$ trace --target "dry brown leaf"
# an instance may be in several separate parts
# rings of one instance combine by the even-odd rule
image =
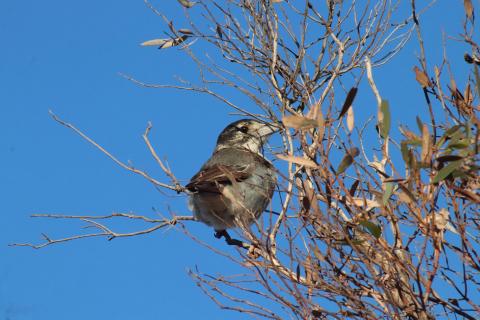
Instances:
[[[283,117],[282,121],[285,126],[290,128],[297,129],[305,129],[317,127],[319,125],[319,121],[301,116],[297,115],[291,115]]]
[[[421,161],[424,163],[430,163],[431,154],[432,150],[431,139],[429,130],[427,124],[423,124],[422,131],[422,142]]]
[[[474,8],[473,10],[473,5],[471,1],[472,0],[464,0],[464,7],[466,15],[469,19],[471,19],[473,18]]]
[[[348,109],[347,114],[347,119],[346,117],[347,127],[350,132],[352,132],[354,127],[354,115],[353,106],[352,106]]]
[[[467,83],[467,85],[464,92],[464,100],[466,104],[471,105],[473,101],[473,96],[470,84],[471,83]]]
[[[283,160],[307,167],[314,168],[318,168],[318,165],[314,162],[311,160],[304,158],[294,156],[290,155],[285,155],[279,154],[275,156],[282,160]]]
[[[425,72],[421,71],[416,65],[413,69],[414,73],[415,71],[416,80],[421,84],[422,88],[431,87],[432,85],[428,77]]]
[[[365,210],[368,211],[374,208],[379,208],[382,206],[381,203],[376,200],[371,200],[363,198],[354,198],[350,201],[347,201],[359,207],[362,207],[366,205],[366,206]]]

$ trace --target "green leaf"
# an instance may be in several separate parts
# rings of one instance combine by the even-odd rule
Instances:
[[[478,95],[480,95],[480,73],[477,65],[474,65],[474,70],[476,85],[476,87]]]
[[[403,160],[407,166],[410,161],[409,156],[409,152],[408,143],[406,141],[402,141],[401,144],[401,152]]]
[[[381,230],[380,226],[377,225],[370,221],[366,220],[363,220],[359,221],[360,224],[361,225],[367,229],[369,233],[371,233],[374,237],[378,239],[379,238],[381,234]]]
[[[337,175],[338,175],[344,172],[353,162],[355,157],[359,155],[359,149],[354,147],[347,151],[347,152],[342,159],[336,171]]]
[[[387,139],[389,135],[390,128],[391,122],[391,116],[389,108],[389,104],[387,100],[382,100],[380,106],[379,124],[380,134],[382,138]]]
[[[384,206],[386,206],[393,192],[394,183],[390,182],[387,182],[385,185],[385,191],[382,197],[382,202]]]
[[[355,245],[361,245],[365,242],[364,240],[356,239],[352,239],[348,241],[346,240],[340,240],[335,243],[344,246],[351,246],[352,244]]]
[[[461,127],[461,125],[456,125],[445,131],[445,132],[441,138],[440,138],[436,144],[437,148],[440,148],[447,140],[449,138],[455,134]]]
[[[450,175],[453,171],[457,169],[461,166],[463,162],[462,160],[457,160],[459,161],[454,161],[450,163],[439,171],[437,173],[434,178],[433,177],[432,183],[437,183],[443,180]]]

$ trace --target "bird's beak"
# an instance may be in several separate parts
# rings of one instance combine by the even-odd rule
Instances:
[[[260,137],[267,137],[276,132],[280,131],[281,129],[280,127],[272,123],[265,123],[258,129],[258,133]]]

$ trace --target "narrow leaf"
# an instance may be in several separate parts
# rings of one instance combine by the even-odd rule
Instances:
[[[279,154],[275,156],[282,160],[283,160],[294,163],[298,165],[300,165],[312,168],[318,168],[318,165],[313,161],[312,160],[300,157],[298,157],[290,155],[285,155]]]
[[[422,145],[421,158],[421,162],[426,163],[430,163],[430,159],[432,151],[432,149],[430,133],[426,124],[423,124],[422,133]]]
[[[458,155],[444,155],[436,158],[437,161],[440,162],[448,162],[455,161],[463,159],[463,157]]]
[[[185,41],[188,37],[188,35],[184,35],[182,36],[177,38],[163,39],[155,39],[147,41],[141,43],[141,46],[158,46],[159,49],[164,49],[179,45],[180,44]]]
[[[350,107],[347,112],[347,116],[346,120],[347,124],[347,127],[350,132],[352,132],[354,127],[354,114],[353,107]]]
[[[471,0],[464,0],[464,7],[466,15],[469,19],[472,19],[474,14],[473,7]]]
[[[350,89],[348,93],[342,108],[339,116],[338,119],[342,118],[344,114],[348,111],[352,104],[357,93],[358,89],[357,87],[354,87]]]
[[[380,226],[377,225],[370,221],[366,220],[361,220],[363,221],[359,221],[360,225],[361,225],[367,229],[374,237],[378,239],[379,238],[381,234],[381,230]]]
[[[477,65],[475,65],[474,68],[475,79],[476,83],[476,88],[479,96],[480,94],[480,74],[479,69]]]
[[[182,6],[186,8],[190,8],[194,6],[197,3],[186,0],[178,0],[178,1]]]
[[[306,118],[302,116],[296,115],[289,115],[291,116],[287,116],[283,117],[282,121],[285,126],[288,127],[295,129],[305,129],[310,128],[317,127],[318,123],[317,120]]]
[[[437,183],[443,180],[449,176],[452,172],[461,166],[463,161],[461,160],[457,160],[459,161],[454,161],[450,163],[439,171],[437,173],[434,178],[433,177],[432,183]]]
[[[357,189],[360,181],[359,180],[355,180],[353,184],[352,185],[349,190],[349,194],[353,197],[354,196]]]
[[[379,122],[380,134],[382,138],[387,139],[389,134],[391,122],[391,117],[389,108],[389,104],[387,100],[382,100],[381,102],[379,116]]]
[[[385,192],[383,193],[382,200],[383,205],[386,206],[393,192],[394,183],[390,182],[389,182],[385,184]]]
[[[336,171],[338,175],[344,172],[353,162],[355,157],[359,155],[359,149],[355,147],[347,151],[347,152],[342,159]]]

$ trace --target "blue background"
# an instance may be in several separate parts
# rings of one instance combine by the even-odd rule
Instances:
[[[47,113],[49,109],[77,126],[119,158],[147,171],[162,181],[168,181],[150,156],[141,137],[148,121],[154,124],[151,139],[161,157],[166,156],[176,176],[186,182],[210,154],[220,129],[237,118],[228,115],[232,110],[211,97],[172,90],[141,88],[119,76],[120,71],[146,82],[175,83],[175,74],[187,79],[196,76],[196,68],[184,53],[174,48],[160,51],[153,48],[141,48],[138,43],[161,36],[165,26],[141,1],[0,1],[0,7],[0,198],[2,202],[0,220],[0,319],[70,319],[182,319],[197,318],[220,319],[245,319],[242,315],[220,310],[196,286],[185,271],[195,267],[214,274],[236,272],[235,267],[174,229],[162,230],[145,236],[107,241],[103,239],[89,239],[51,246],[40,250],[7,247],[10,242],[41,242],[41,231],[56,238],[75,234],[81,225],[72,221],[57,221],[28,218],[31,214],[42,213],[102,215],[114,212],[131,212],[148,215],[172,211],[180,215],[189,214],[185,197],[169,193],[162,195],[143,179],[118,167],[108,158],[72,132],[52,120]],[[390,101],[394,127],[424,112],[423,94],[415,81],[412,69],[419,51],[414,38],[392,62],[374,71],[382,95]],[[442,63],[441,31],[456,35],[460,31],[463,8],[462,1],[441,1],[423,17],[423,28],[430,65]],[[356,102],[356,114],[376,114],[375,103],[367,86]],[[214,239],[212,230],[190,222],[189,227],[194,235],[226,251],[234,251]],[[182,8],[174,1],[154,1],[154,5],[173,16],[181,16]],[[467,47],[455,45],[448,53],[460,59]]]

